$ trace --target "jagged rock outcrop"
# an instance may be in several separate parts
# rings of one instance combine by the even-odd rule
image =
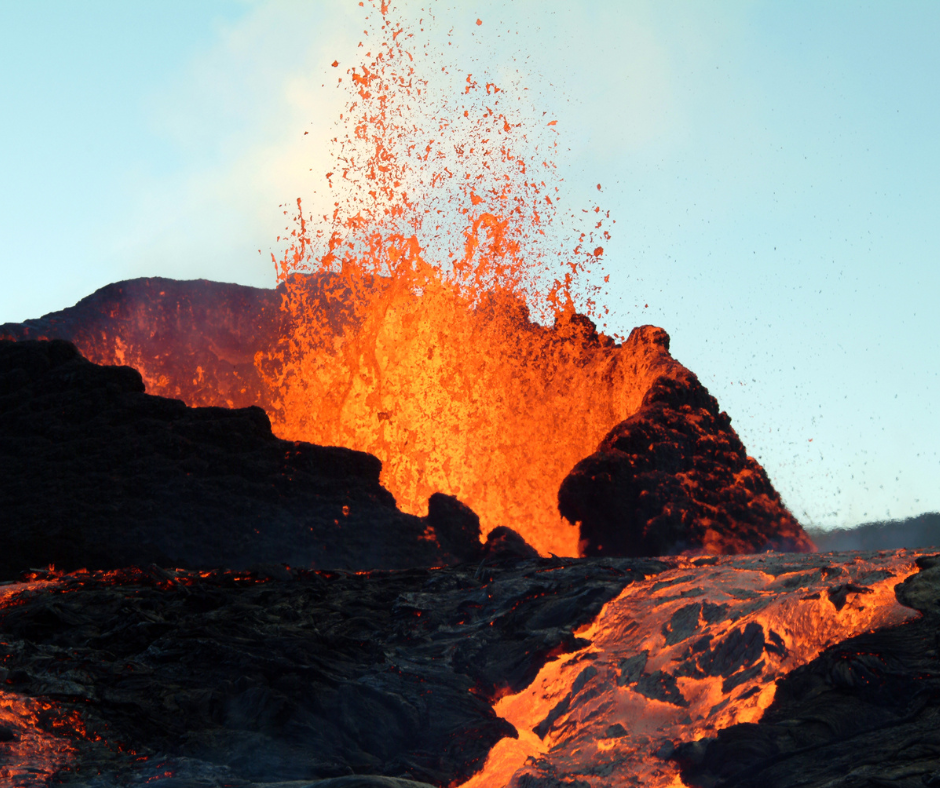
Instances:
[[[729,419],[693,373],[674,362],[649,387],[637,412],[611,430],[594,453],[578,463],[561,485],[558,496],[560,514],[580,527],[580,551],[585,556],[614,555],[634,556],[690,553],[731,554],[767,551],[811,551],[814,545],[781,500],[760,464],[748,456]],[[659,342],[668,350],[668,335],[660,329],[643,327],[649,341]]]
[[[276,439],[263,409],[190,408],[177,400],[147,395],[139,374],[129,367],[100,367],[85,360],[71,343],[57,341],[0,341],[0,518],[4,548],[0,555],[0,577],[14,576],[27,568],[53,563],[63,569],[108,568],[155,563],[166,566],[246,568],[264,561],[333,568],[371,569],[437,565],[476,558],[482,546],[471,524],[475,514],[454,499],[435,509],[432,522],[399,512],[392,495],[379,484],[381,464],[374,456],[342,448]],[[432,535],[436,529],[448,540],[445,548]]]

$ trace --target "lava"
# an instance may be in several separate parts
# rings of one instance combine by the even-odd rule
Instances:
[[[53,776],[106,764],[115,774],[101,784],[128,784],[119,774],[158,777],[181,753],[158,756],[135,738],[132,751],[103,739],[90,727],[127,733],[126,704],[136,690],[147,695],[147,725],[166,731],[161,692],[183,701],[177,657],[180,645],[202,650],[202,639],[231,650],[221,622],[228,619],[237,647],[249,661],[269,649],[269,636],[245,626],[246,610],[256,610],[248,619],[309,640],[310,648],[353,647],[343,658],[366,658],[371,676],[411,674],[418,697],[432,696],[457,680],[478,704],[489,698],[503,725],[480,771],[462,784],[471,788],[556,784],[682,786],[673,753],[683,745],[742,722],[757,722],[774,700],[777,681],[827,648],[862,633],[908,623],[919,615],[895,600],[894,587],[915,572],[917,552],[872,554],[771,554],[639,562],[635,559],[535,559],[476,578],[473,566],[403,573],[330,573],[296,569],[278,583],[252,572],[131,569],[108,572],[37,573],[29,583],[7,586],[2,600],[11,634],[4,641],[12,685],[29,687],[30,697],[5,692],[0,702],[3,724],[14,740],[4,743],[3,777],[16,784],[42,786]],[[182,668],[197,721],[192,729],[180,721],[178,734],[207,725],[218,735],[235,735],[239,727],[221,728],[205,698],[208,686],[237,695],[242,691],[227,674],[242,675],[247,664]],[[377,611],[397,628],[375,662],[372,648],[354,638],[327,641],[310,625],[300,634],[297,618],[300,612],[322,623],[331,609],[361,634],[362,613]],[[610,580],[615,586],[593,621],[551,643],[544,639],[560,615],[587,622],[583,607]],[[472,684],[459,644],[472,642],[499,656],[492,664],[515,670],[515,677],[483,670]],[[332,582],[352,582],[368,597],[356,613],[339,614],[329,588]],[[113,679],[129,680],[128,695],[108,696]],[[533,673],[519,672],[520,641],[525,649]],[[210,759],[197,768],[226,771],[226,763]],[[190,622],[165,643],[180,615]],[[206,605],[215,611],[207,631],[201,612]],[[463,731],[470,738],[481,735],[477,722]],[[304,648],[293,655],[306,665],[311,654]],[[297,602],[320,598],[310,611]],[[118,640],[86,637],[97,630]],[[428,686],[414,674],[420,664]],[[470,746],[469,740],[454,740],[459,749]],[[407,717],[410,701],[398,698]]]
[[[498,700],[495,711],[515,726],[520,738],[503,740],[494,747],[483,770],[461,788],[499,788],[522,784],[522,775],[551,776],[558,784],[682,786],[677,767],[669,758],[678,744],[710,736],[733,724],[758,721],[775,696],[775,680],[816,657],[827,647],[867,631],[901,624],[918,617],[918,613],[897,603],[893,587],[917,570],[912,554],[902,551],[863,557],[857,555],[803,556],[767,555],[763,557],[681,560],[678,567],[627,587],[619,597],[606,605],[600,616],[577,634],[591,643],[575,655],[549,662],[525,691]]]
[[[42,696],[30,697],[4,689],[0,690],[0,739],[3,749],[3,759],[0,763],[0,783],[25,788],[42,788],[75,766],[79,741],[98,742],[110,749],[115,749],[131,757],[134,753],[118,743],[106,742],[99,733],[88,730],[79,710],[62,706],[55,698],[69,697],[69,687],[67,681],[46,688]],[[142,584],[166,591],[207,580],[232,587],[265,583],[267,579],[256,574],[210,570],[193,572],[152,567],[147,571],[136,568],[94,572],[84,570],[68,573],[60,572],[51,566],[44,570],[31,570],[23,574],[23,582],[9,583],[0,587],[0,611],[24,604],[27,596],[66,594],[93,584],[124,586]],[[11,645],[0,637],[0,659],[9,662]],[[0,668],[0,673],[8,685],[13,683],[6,668]]]
[[[609,214],[594,205],[589,229],[579,235],[573,249],[553,248],[560,188],[553,161],[557,134],[546,126],[531,127],[514,116],[512,91],[468,74],[458,97],[439,93],[419,71],[429,61],[428,44],[413,55],[414,35],[397,21],[388,4],[382,4],[368,40],[377,41],[368,64],[348,70],[350,96],[335,145],[336,174],[327,180],[334,198],[332,214],[306,217],[300,202],[287,249],[279,260],[271,255],[285,290],[283,305],[290,324],[277,348],[256,358],[272,392],[272,423],[278,434],[320,443],[337,443],[377,454],[384,462],[382,480],[406,511],[423,515],[429,495],[439,489],[458,496],[480,515],[484,535],[500,524],[511,524],[543,553],[576,554],[577,534],[563,526],[555,507],[554,494],[567,471],[630,411],[629,395],[604,383],[616,374],[615,343],[575,317],[575,303],[591,317],[599,313],[597,280]],[[330,275],[327,286],[313,289],[300,273]],[[554,332],[529,317],[556,322]],[[572,408],[573,400],[592,405]]]

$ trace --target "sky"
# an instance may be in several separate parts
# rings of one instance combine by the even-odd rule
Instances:
[[[536,0],[398,3],[407,19],[427,19],[427,35],[447,50],[455,65],[532,85],[533,112],[557,118],[560,169],[570,205],[600,203],[617,223],[604,253],[610,279],[610,329],[625,335],[634,325],[657,324],[670,332],[673,356],[695,372],[729,414],[748,451],[763,464],[785,502],[805,526],[835,527],[940,510],[940,70],[940,4],[933,2],[708,2],[598,0],[589,4]],[[0,0],[0,324],[63,309],[110,282],[141,276],[203,278],[266,287],[276,285],[270,254],[285,224],[280,205],[314,195],[330,166],[328,141],[345,98],[330,64],[362,62],[363,11],[355,0],[244,0],[67,2]]]

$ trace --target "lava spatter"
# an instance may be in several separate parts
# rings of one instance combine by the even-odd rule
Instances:
[[[556,170],[557,132],[553,126],[527,119],[519,86],[491,82],[482,63],[452,94],[423,74],[444,70],[445,87],[450,73],[430,47],[402,25],[392,6],[372,8],[366,64],[349,69],[338,85],[351,91],[334,142],[334,167],[327,180],[333,210],[320,216],[307,215],[298,199],[294,227],[286,232],[289,244],[275,263],[289,325],[276,348],[255,358],[274,397],[270,408],[275,431],[280,435],[354,447],[376,454],[384,463],[382,480],[406,511],[423,514],[429,495],[438,490],[458,496],[480,514],[484,535],[498,525],[511,524],[544,554],[576,555],[578,534],[562,525],[554,503],[555,490],[574,463],[590,451],[611,426],[626,416],[621,392],[610,392],[604,381],[615,376],[615,341],[600,334],[574,310],[598,320],[603,314],[601,287],[603,243],[609,238],[609,213],[592,205],[584,232],[574,232],[559,205],[562,184]]]
[[[422,44],[389,3],[383,3],[369,15],[367,63],[347,70],[349,81],[340,83],[350,94],[332,143],[333,171],[327,175],[332,210],[319,216],[305,216],[299,200],[295,226],[284,231],[289,244],[279,258],[272,256],[279,282],[297,273],[333,272],[354,277],[355,273],[403,280],[418,293],[429,280],[443,281],[473,305],[489,294],[503,292],[519,297],[536,318],[544,322],[577,308],[592,319],[607,313],[599,303],[602,239],[609,239],[610,213],[592,205],[581,233],[569,220],[575,216],[559,210],[562,182],[556,171],[557,133],[538,120],[533,121],[522,97],[527,88],[516,84],[499,85],[471,72],[457,88],[450,75],[457,70],[427,40]],[[478,63],[487,72],[492,64]]]
[[[810,661],[829,646],[870,630],[902,624],[919,615],[895,601],[894,586],[916,571],[912,554],[901,552],[870,555],[790,556],[772,553],[761,557],[684,560],[676,568],[628,586],[591,624],[577,633],[591,644],[576,654],[548,663],[526,691],[497,701],[495,711],[518,729],[519,739],[503,739],[492,751],[484,769],[461,788],[503,788],[507,786],[548,784],[682,786],[677,767],[670,757],[678,744],[712,736],[719,730],[741,722],[756,722],[774,699],[777,678]]]
[[[381,482],[408,514],[425,515],[428,498],[437,492],[455,496],[478,514],[483,537],[499,526],[512,527],[544,556],[590,554],[641,555],[810,548],[798,525],[696,377],[670,356],[668,334],[652,326],[637,326],[623,342],[596,329],[606,312],[602,290],[611,220],[598,204],[571,213],[555,165],[559,125],[532,106],[531,92],[502,73],[495,79],[479,59],[460,73],[439,69],[441,59],[386,6],[376,7],[362,50],[366,62],[343,73],[338,88],[351,90],[335,136],[333,165],[326,174],[327,210],[311,215],[298,204],[283,253],[274,258],[280,284],[275,291],[212,283],[148,279],[112,284],[72,308],[20,326],[0,326],[1,336],[69,338],[95,363],[131,365],[139,370],[148,392],[198,405],[264,408],[278,437],[366,451],[381,460]],[[646,453],[652,473],[632,484],[629,457],[606,457],[605,435],[620,446],[611,429],[632,419],[667,437],[648,406],[671,409],[676,420],[700,434],[702,451],[690,455],[658,440],[639,444],[629,454]],[[687,466],[716,458],[724,470],[731,443],[739,461],[726,485],[709,472],[690,474]],[[719,509],[732,535],[717,541],[700,538]],[[634,527],[666,531],[666,539],[648,539],[624,551]],[[565,486],[565,520],[559,514],[559,489],[574,469],[581,482]],[[762,538],[785,522],[791,533],[784,539]],[[633,507],[633,498],[651,492],[654,506]],[[603,511],[582,511],[585,490]],[[705,398],[714,414],[693,413]],[[620,516],[632,507],[643,521]],[[713,442],[719,422],[727,434]]]

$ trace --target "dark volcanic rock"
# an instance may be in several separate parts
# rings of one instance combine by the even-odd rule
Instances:
[[[580,525],[582,554],[636,556],[687,553],[735,554],[767,551],[811,551],[814,545],[783,504],[761,466],[746,453],[726,414],[693,374],[676,363],[668,376],[662,375],[646,394],[639,410],[608,433],[595,453],[578,463],[561,485],[558,496],[559,510],[566,519]],[[668,347],[668,336],[658,328],[660,341]]]
[[[809,788],[861,788],[865,786],[894,786],[916,788],[940,784],[940,561],[935,557],[917,559],[924,569],[896,587],[898,601],[921,612],[923,618],[895,628],[868,633],[838,644],[779,681],[774,701],[758,724],[739,724],[719,732],[718,737],[681,746],[676,753],[686,784],[714,788],[790,788],[797,785]]]
[[[381,463],[372,455],[347,449],[280,440],[273,436],[263,409],[188,408],[180,401],[146,395],[139,373],[127,367],[99,367],[85,360],[69,342],[0,341],[0,514],[4,546],[0,561],[0,576],[12,577],[30,566],[109,568],[154,562],[168,566],[245,568],[264,562],[362,569],[428,566],[474,557],[472,512],[454,499],[434,512],[434,527],[446,536],[447,548],[426,537],[427,521],[399,512],[392,495],[379,484]]]
[[[483,549],[483,555],[485,560],[490,562],[528,560],[538,558],[538,553],[514,530],[506,526],[498,526],[489,533]]]
[[[57,777],[68,784],[106,788],[144,784],[149,777],[171,771],[187,786],[242,786],[253,783],[340,778],[323,786],[383,786],[344,775],[381,775],[449,787],[469,777],[500,738],[518,735],[511,725],[494,714],[492,700],[529,684],[547,659],[585,646],[573,633],[631,582],[669,568],[658,561],[538,559],[510,565],[367,573],[292,571],[285,580],[266,580],[256,573],[125,570],[105,575],[77,574],[21,594],[0,609],[0,656],[10,692],[52,699],[57,706],[37,724],[60,733],[77,712],[88,734],[75,736],[76,760]],[[14,741],[2,755],[7,763],[21,756]]]
[[[462,561],[480,560],[482,550],[479,518],[471,509],[454,497],[441,493],[434,493],[429,497],[427,521],[441,547]]]

